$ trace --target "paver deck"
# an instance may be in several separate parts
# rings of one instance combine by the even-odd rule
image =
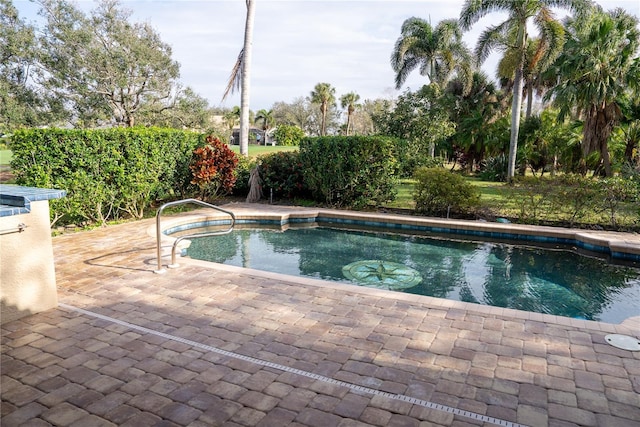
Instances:
[[[588,426],[640,426],[640,353],[611,347],[603,338],[610,333],[640,336],[637,319],[615,325],[505,310],[443,300],[267,274],[237,268],[192,262],[163,274],[156,274],[155,238],[147,232],[154,220],[147,220],[53,238],[60,307],[2,325],[1,426],[350,426],[467,426],[471,425]]]

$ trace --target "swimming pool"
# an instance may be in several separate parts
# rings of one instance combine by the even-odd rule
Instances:
[[[529,244],[525,245],[457,236],[428,233],[399,233],[346,226],[319,227],[314,223],[302,223],[284,230],[280,226],[238,229],[228,235],[193,239],[185,254],[191,258],[290,275],[307,277],[480,304],[613,323],[618,323],[629,317],[640,315],[640,270],[637,266],[613,264],[603,257],[588,256],[555,244],[548,244],[546,248]]]

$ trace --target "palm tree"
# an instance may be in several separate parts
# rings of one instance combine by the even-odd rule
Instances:
[[[320,133],[321,137],[326,135],[326,129],[327,115],[329,107],[335,105],[335,89],[328,83],[318,83],[316,85],[311,93],[311,102],[320,105],[320,109],[322,117]]]
[[[564,52],[557,61],[558,83],[549,94],[560,109],[559,119],[563,120],[567,116],[573,114],[584,119],[582,148],[583,158],[595,151],[599,152],[604,175],[611,177],[612,173],[608,147],[608,140],[614,127],[621,119],[621,103],[625,97],[637,97],[640,93],[640,60],[637,55],[640,48],[640,32],[638,28],[638,19],[621,9],[605,12],[598,8],[594,8],[588,13],[582,14],[574,19],[568,19],[566,25],[568,34]]]
[[[426,76],[430,83],[437,83],[441,88],[456,70],[470,85],[471,79],[471,56],[469,51],[462,40],[462,33],[456,20],[442,20],[434,29],[428,21],[413,16],[404,21],[401,30],[401,36],[397,39],[391,57],[391,65],[396,74],[395,81],[396,89],[400,89],[413,69],[419,68],[420,74]]]
[[[245,0],[247,8],[245,27],[243,48],[240,52],[231,73],[228,84],[222,99],[224,100],[228,94],[240,88],[241,92],[241,104],[240,108],[241,112],[240,123],[240,154],[248,157],[248,140],[250,128],[249,124],[250,98],[250,77],[252,50],[253,29],[255,10],[255,0]]]
[[[494,156],[505,149],[499,136],[502,132],[497,133],[496,128],[503,120],[505,113],[504,97],[485,73],[477,70],[473,75],[472,85],[468,91],[464,91],[464,82],[457,78],[452,79],[448,84],[445,90],[445,101],[448,108],[450,120],[456,123],[455,132],[450,139],[456,155],[465,168],[471,171],[479,167],[485,156]]]
[[[352,122],[352,116],[356,108],[360,106],[357,102],[360,100],[360,96],[354,92],[349,93],[345,94],[340,98],[342,108],[347,110],[347,116],[346,133],[347,137],[350,134]]]
[[[556,83],[555,74],[546,72],[552,64],[552,61],[558,57],[564,44],[564,27],[559,23],[557,23],[555,40],[557,41],[554,46],[550,45],[549,41],[541,38],[534,38],[528,39],[525,55],[525,62],[523,72],[523,92],[527,100],[525,115],[525,119],[531,118],[534,92],[539,96],[543,94]],[[513,90],[515,72],[520,54],[511,46],[506,47],[503,55],[498,64],[497,75],[500,81],[502,89],[508,91]]]
[[[271,128],[274,121],[273,114],[272,110],[260,109],[256,114],[254,121],[254,123],[262,122],[262,127],[264,140],[263,142],[266,146],[267,142],[267,131]]]
[[[506,0],[465,0],[459,19],[460,26],[464,31],[468,30],[481,18],[493,12],[505,12],[509,15],[506,21],[488,28],[480,35],[476,49],[476,56],[479,63],[484,62],[494,48],[503,48],[511,41],[515,42],[511,48],[517,52],[514,80],[511,121],[511,129],[507,178],[508,182],[513,179],[515,170],[518,135],[522,103],[524,66],[528,35],[527,28],[528,21],[531,17],[542,37],[550,40],[550,46],[557,46],[560,42],[557,32],[557,22],[554,18],[550,7],[564,7],[572,11],[581,9],[590,0],[520,0],[516,1]]]
[[[240,107],[238,106],[234,106],[231,110],[225,111],[223,115],[223,120],[225,124],[229,127],[229,130],[232,130],[239,121],[241,113],[240,111]]]

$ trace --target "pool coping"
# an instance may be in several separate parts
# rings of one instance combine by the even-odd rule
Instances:
[[[284,226],[290,224],[313,223],[327,223],[345,225],[379,226],[383,220],[397,225],[388,229],[396,231],[430,231],[477,237],[504,238],[523,243],[527,242],[572,245],[585,250],[602,253],[621,260],[640,261],[640,235],[626,233],[501,223],[409,216],[395,214],[328,209],[242,203],[231,203],[220,206],[234,213],[237,224],[270,224]],[[437,298],[394,292],[394,298],[413,301],[417,298],[428,304],[442,308],[456,308],[488,315],[506,316],[610,332],[620,332],[618,326],[631,331],[640,330],[640,315],[629,318],[618,324],[571,318]],[[254,276],[334,289],[349,286],[350,291],[378,296],[382,295],[389,296],[389,291],[302,277],[292,276],[198,260],[179,256],[179,262],[226,271],[243,272]],[[225,214],[205,209],[199,209],[188,213],[163,218],[161,223],[162,243],[170,248],[176,238],[163,233],[168,230],[175,232],[188,229],[188,224],[207,222],[212,225],[228,222]],[[156,236],[155,224],[146,231],[151,236]],[[189,243],[185,238],[181,247],[187,247]]]

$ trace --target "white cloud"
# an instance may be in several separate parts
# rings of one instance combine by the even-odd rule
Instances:
[[[345,0],[257,0],[256,7],[252,65],[251,108],[256,111],[280,101],[289,102],[298,97],[308,95],[318,82],[327,82],[334,86],[338,95],[353,91],[359,94],[363,100],[388,96],[389,91],[394,85],[394,74],[390,65],[390,55],[404,20],[413,16],[430,20],[434,25],[444,19],[458,17],[464,0],[416,0],[412,1],[372,0],[349,1]],[[244,0],[122,0],[122,6],[133,11],[132,21],[149,22],[172,48],[174,57],[181,65],[181,82],[209,100],[212,105],[219,105],[232,67],[242,46],[246,9]],[[472,49],[480,32],[492,22],[499,22],[500,15],[485,17],[465,35],[466,44]],[[640,17],[640,2],[636,0],[598,0],[606,10],[621,6]],[[21,15],[33,21],[37,9],[31,1],[13,0]],[[416,89],[427,81],[416,71],[409,76],[405,87]],[[490,77],[494,75],[495,62],[490,59],[483,68]],[[239,105],[239,93],[228,98],[224,106]],[[85,1],[78,3],[86,11],[93,9],[97,3]]]

